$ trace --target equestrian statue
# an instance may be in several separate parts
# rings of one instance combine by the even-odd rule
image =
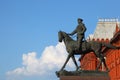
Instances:
[[[76,67],[76,71],[77,69],[78,71],[79,67],[75,59],[75,55],[84,55],[89,53],[90,52],[94,52],[95,56],[98,58],[99,58],[100,61],[97,66],[96,69],[97,70],[99,69],[101,64],[103,63],[106,68],[106,70],[109,70],[106,64],[103,53],[102,52],[102,48],[103,46],[113,49],[119,49],[120,47],[113,46],[112,44],[108,43],[93,41],[91,41],[87,42],[84,38],[84,34],[86,30],[86,28],[84,24],[82,22],[83,20],[79,18],[78,19],[78,25],[75,30],[71,33],[68,33],[61,31],[58,32],[58,36],[59,42],[60,42],[64,41],[65,47],[66,45],[66,50],[68,53],[67,59],[66,60],[64,64],[60,70],[61,71],[63,71],[70,58],[72,58],[73,61]],[[77,40],[73,40],[70,36],[71,35],[75,35],[73,34],[77,34]]]

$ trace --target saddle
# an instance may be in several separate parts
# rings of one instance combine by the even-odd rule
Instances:
[[[86,50],[87,50],[87,41],[85,40],[83,41],[82,42],[80,48],[76,47],[78,48],[75,48],[75,50],[77,53],[81,53]]]

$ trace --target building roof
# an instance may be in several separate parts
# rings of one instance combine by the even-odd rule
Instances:
[[[120,27],[120,22],[118,22],[118,19],[99,19],[99,21],[98,22],[95,30],[93,36],[94,39],[110,39],[108,40],[112,39],[116,31],[116,25],[119,29]]]

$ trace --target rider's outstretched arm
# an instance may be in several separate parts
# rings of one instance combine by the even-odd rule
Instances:
[[[75,34],[76,32],[77,34],[76,28],[72,33],[68,33],[68,35],[72,35],[71,36]]]

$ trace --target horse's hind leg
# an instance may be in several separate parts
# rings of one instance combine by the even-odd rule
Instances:
[[[101,59],[99,58],[100,61],[98,65],[97,66],[96,70],[97,70],[101,67],[100,66],[102,63]]]
[[[109,69],[106,64],[105,57],[103,60],[103,63],[106,69],[106,71],[109,71]]]
[[[97,55],[97,59],[98,57],[100,61],[98,65],[97,66],[96,70],[98,70],[99,69],[101,64],[102,64],[102,56],[100,54],[100,49],[97,49],[95,52],[96,57]]]
[[[107,71],[109,71],[109,70],[106,64],[104,56],[101,54],[99,56],[100,62],[97,67],[97,71],[99,69],[101,64],[103,63]]]

